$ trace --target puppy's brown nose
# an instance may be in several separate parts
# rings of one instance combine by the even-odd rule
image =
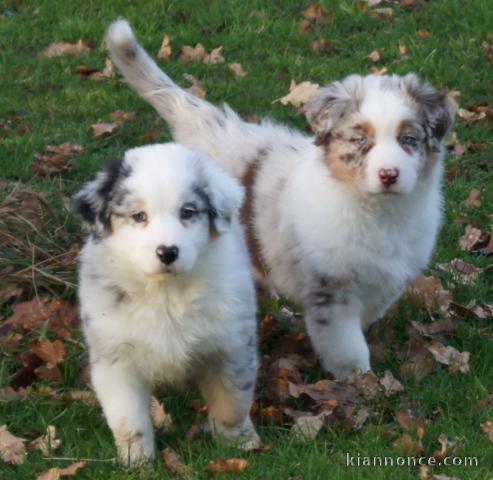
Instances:
[[[179,249],[176,245],[169,246],[161,245],[156,248],[156,254],[161,262],[167,265],[172,264],[178,257],[179,253]]]
[[[381,168],[378,173],[381,183],[386,187],[388,187],[396,183],[399,175],[399,170],[395,168]]]

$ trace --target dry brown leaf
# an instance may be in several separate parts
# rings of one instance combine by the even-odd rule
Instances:
[[[312,49],[317,53],[328,53],[331,49],[332,46],[331,41],[325,38],[321,37],[317,39],[316,39],[311,42]]]
[[[206,64],[221,64],[225,62],[225,60],[223,56],[222,55],[223,46],[218,46],[220,47],[215,48],[208,54],[204,57],[203,62]]]
[[[374,62],[376,62],[380,60],[380,54],[378,50],[375,50],[371,52],[367,57],[368,58]]]
[[[88,74],[89,79],[94,80],[103,80],[105,79],[114,77],[115,73],[114,74],[114,69],[112,61],[109,57],[105,61],[105,66],[103,70],[101,71],[94,71]]]
[[[126,121],[134,120],[136,116],[135,112],[131,112],[120,110],[118,110],[111,113],[110,112],[110,117],[113,122],[122,123]]]
[[[321,5],[317,4],[311,4],[304,10],[303,15],[307,20],[314,23],[319,26],[325,26],[330,24],[333,20],[333,12],[326,9]]]
[[[384,375],[379,381],[382,386],[383,386],[384,390],[384,396],[388,397],[392,396],[404,390],[403,385],[395,378],[391,372],[387,370]]]
[[[452,275],[454,281],[459,282],[465,285],[472,285],[478,280],[479,276],[484,270],[484,269],[479,268],[472,264],[466,262],[458,258],[456,258],[447,263],[442,263],[436,264],[437,268],[448,273]]]
[[[458,440],[452,441],[448,440],[447,436],[443,433],[439,436],[438,441],[441,445],[440,449],[435,451],[432,456],[439,462],[443,461],[445,457],[452,457],[456,456],[458,452],[462,445]]]
[[[468,198],[464,201],[464,205],[472,207],[476,207],[478,208],[482,206],[480,198],[481,192],[481,190],[474,188],[469,192]]]
[[[400,367],[400,373],[403,378],[413,378],[420,381],[433,371],[436,365],[436,361],[432,354],[427,349],[428,342],[420,338],[410,338],[410,339],[405,348],[405,354],[407,358],[406,362]]]
[[[25,444],[24,446],[25,439],[16,436],[9,432],[6,425],[0,425],[0,456],[4,462],[19,465],[25,462],[26,457]]]
[[[490,241],[491,237],[489,233],[482,230],[471,225],[467,225],[465,232],[463,236],[459,238],[459,245],[462,250],[471,251],[480,251],[488,246]]]
[[[376,75],[382,75],[386,74],[389,70],[389,68],[385,66],[381,68],[380,68],[373,66],[371,67],[370,68],[371,72]]]
[[[47,430],[45,435],[41,436],[30,442],[30,446],[35,449],[41,451],[42,455],[46,457],[53,451],[60,447],[61,443],[61,439],[56,438],[56,427],[53,425],[48,425]]]
[[[99,121],[99,122],[91,125],[91,128],[95,137],[97,137],[112,133],[119,125],[119,123],[115,122],[103,122]]]
[[[36,160],[33,166],[34,170],[40,175],[48,175],[68,171],[73,168],[73,163],[70,159],[71,156],[83,153],[84,149],[83,145],[66,142],[59,145],[47,145],[45,148],[45,153],[41,154],[36,153],[34,156]]]
[[[153,395],[151,398],[151,416],[154,427],[163,431],[166,432],[170,431],[172,429],[173,423],[171,415],[166,412],[163,404],[158,401]]]
[[[417,417],[413,415],[408,411],[400,411],[396,413],[396,419],[399,424],[404,430],[409,431],[413,430],[422,422]]]
[[[165,34],[160,48],[158,52],[157,57],[161,59],[169,59],[172,54],[171,40],[169,36]]]
[[[469,363],[470,353],[466,351],[461,352],[451,346],[445,346],[439,342],[433,340],[427,347],[428,351],[433,355],[437,362],[449,366],[450,372],[455,373],[459,372],[465,374],[469,372]]]
[[[181,54],[180,59],[184,60],[184,61],[188,62],[196,60],[203,61],[203,60],[207,54],[205,47],[200,43],[198,43],[193,47],[185,45],[181,47]]]
[[[480,425],[482,429],[486,434],[490,442],[493,442],[493,422],[489,420],[486,421],[481,423]]]
[[[312,440],[317,437],[318,434],[324,425],[327,414],[324,412],[318,415],[311,415],[301,416],[295,419],[295,422],[291,429],[291,433],[299,440]]]
[[[64,361],[66,354],[66,350],[65,346],[62,341],[58,340],[52,341],[46,339],[36,341],[32,342],[30,346],[33,352],[40,358],[47,363],[55,365]]]
[[[62,477],[67,476],[73,476],[81,469],[87,467],[87,461],[80,461],[75,463],[74,463],[69,466],[65,468],[59,468],[57,467],[51,468],[39,476],[38,475],[37,480],[58,480]]]
[[[493,43],[490,43],[486,41],[483,41],[481,45],[486,56],[489,60],[493,60]]]
[[[229,68],[234,72],[235,76],[239,78],[243,77],[247,75],[247,72],[246,72],[240,62],[234,62],[229,64],[228,63]]]
[[[401,56],[407,56],[408,54],[408,50],[407,46],[403,44],[399,44],[399,51]]]
[[[426,29],[420,29],[416,31],[418,32],[417,33],[421,38],[426,39],[430,37],[431,35],[431,31]]]
[[[290,86],[288,94],[280,98],[273,101],[272,103],[280,102],[284,105],[290,104],[297,108],[306,103],[315,93],[318,89],[320,85],[308,81],[304,81],[298,84],[292,79]]]
[[[98,405],[98,401],[96,396],[94,392],[90,390],[71,390],[66,393],[66,397],[71,400],[76,401],[80,401],[86,405],[90,406],[94,406]]]
[[[41,51],[41,56],[45,57],[50,58],[56,57],[64,55],[78,55],[87,53],[90,51],[90,47],[86,43],[79,39],[77,43],[74,44],[72,43],[54,42],[42,52]]]
[[[304,34],[309,33],[313,30],[312,24],[311,24],[309,20],[305,19],[304,19],[300,21],[299,28],[298,27],[299,32]]]
[[[301,374],[299,370],[300,363],[298,357],[294,355],[280,358],[271,363],[268,372],[267,397],[274,402],[284,402],[290,397],[290,383],[294,382],[298,383],[301,382]]]
[[[393,9],[389,7],[384,7],[386,8],[378,8],[370,10],[369,13],[371,16],[386,19],[392,19],[394,15]]]
[[[408,292],[408,296],[418,296],[423,301],[426,308],[430,314],[431,314],[437,310],[442,313],[447,311],[453,298],[451,292],[445,290],[439,277],[433,276],[419,276],[409,287]]]
[[[162,452],[164,462],[166,466],[172,473],[177,475],[181,478],[190,478],[193,473],[193,470],[191,466],[184,464],[180,456],[170,448],[165,448]]]
[[[230,458],[228,459],[222,459],[212,460],[208,462],[207,469],[208,471],[215,474],[234,473],[239,473],[245,470],[249,465],[247,460],[239,458]]]
[[[465,145],[460,143],[456,143],[451,146],[452,148],[451,152],[452,151],[454,155],[459,157],[463,155],[467,150],[466,146]]]
[[[472,111],[461,108],[460,107],[457,111],[457,115],[461,118],[468,123],[473,124],[471,123],[476,123],[486,118],[486,114],[484,110],[478,110]]]

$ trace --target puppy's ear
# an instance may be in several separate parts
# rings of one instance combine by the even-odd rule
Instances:
[[[453,124],[454,118],[457,108],[456,102],[444,92],[440,91],[429,84],[422,82],[416,74],[409,74],[402,78],[402,86],[405,91],[417,105],[427,136],[427,141],[429,148],[433,151],[439,151],[443,139],[450,130]]]
[[[243,187],[238,180],[209,160],[210,161],[204,162],[204,168],[206,180],[206,184],[203,189],[205,195],[207,200],[209,211],[209,216],[213,229],[220,234],[229,230],[232,220],[237,214],[243,203],[245,193]]]
[[[326,143],[330,136],[330,132],[334,127],[344,116],[358,108],[362,94],[362,77],[358,75],[352,75],[339,82],[334,82],[318,90],[305,106],[305,115],[313,131],[316,135],[316,144],[320,145]]]
[[[125,163],[123,159],[110,158],[104,170],[98,173],[95,180],[86,184],[80,192],[74,197],[76,211],[80,214],[84,222],[88,227],[92,234],[99,237],[111,231],[111,204],[120,183],[123,178],[129,175],[130,171],[129,167]]]

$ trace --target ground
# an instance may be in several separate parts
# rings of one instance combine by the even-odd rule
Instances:
[[[108,24],[121,15],[130,20],[144,46],[156,56],[165,33],[171,38],[172,57],[159,61],[179,84],[190,86],[182,75],[193,74],[212,102],[227,102],[245,118],[269,117],[306,131],[306,119],[292,106],[271,102],[287,93],[291,80],[324,84],[352,73],[369,73],[371,68],[402,74],[413,70],[432,83],[453,93],[462,110],[456,123],[446,164],[444,225],[429,272],[430,282],[443,281],[442,296],[437,300],[437,284],[427,284],[428,302],[418,295],[406,296],[372,335],[374,373],[380,379],[388,369],[403,385],[402,392],[383,392],[375,378],[365,379],[380,391],[354,402],[356,412],[366,408],[369,417],[360,426],[344,409],[338,422],[329,411],[326,425],[312,441],[293,436],[285,406],[313,412],[328,411],[333,384],[318,384],[324,392],[318,402],[305,393],[295,400],[289,393],[282,401],[269,391],[269,381],[282,391],[282,374],[272,371],[261,376],[255,413],[263,440],[272,447],[264,452],[246,453],[214,443],[206,433],[188,441],[184,435],[197,420],[190,402],[198,396],[194,389],[183,393],[157,392],[174,422],[174,430],[157,434],[158,452],[170,446],[193,470],[187,478],[209,478],[208,461],[239,456],[249,461],[246,470],[233,476],[243,479],[315,479],[430,478],[434,475],[483,480],[491,476],[493,456],[493,396],[493,329],[487,304],[493,303],[490,247],[479,251],[487,243],[493,214],[493,157],[491,95],[493,80],[493,10],[488,0],[397,0],[368,7],[366,1],[322,1],[325,11],[313,7],[303,16],[310,2],[262,0],[217,2],[129,1],[96,2],[0,0],[0,166],[0,421],[13,434],[31,441],[45,432],[48,425],[55,425],[62,446],[46,455],[28,446],[26,459],[20,466],[0,461],[1,479],[34,479],[51,467],[65,467],[81,458],[93,459],[76,474],[81,479],[141,479],[174,478],[159,454],[151,469],[126,470],[107,460],[115,456],[113,441],[98,406],[69,398],[74,390],[87,391],[85,355],[72,304],[76,299],[76,254],[83,235],[71,204],[71,195],[100,168],[107,157],[121,155],[125,149],[150,142],[170,140],[169,132],[152,109],[114,75],[95,81],[89,73],[103,69],[107,55],[102,37]],[[347,466],[347,457],[417,455],[440,457],[439,435],[460,443],[456,455],[463,465],[434,467],[432,471],[411,467]],[[285,301],[262,300],[263,361],[271,362],[287,338],[303,344],[297,325],[283,308]],[[225,63],[212,64],[181,59],[180,47],[201,42],[208,51],[222,45]],[[318,367],[304,365],[286,374],[291,383],[307,384],[326,378]],[[82,38],[88,51],[52,57],[41,54],[54,42],[76,42]],[[135,113],[135,118],[116,119],[117,126],[110,133],[96,137],[91,126],[99,121],[114,123],[110,114],[118,110]],[[438,343],[458,349],[446,351],[466,364],[449,366],[434,360],[428,352]],[[459,246],[468,225],[482,230],[485,238]],[[47,146],[66,142],[84,147],[82,152],[47,151]],[[427,360],[412,374],[413,347]],[[247,74],[238,78],[227,64],[240,62]],[[461,275],[449,265],[456,257],[465,262]],[[478,466],[464,467],[464,457],[478,457]],[[467,200],[472,189],[479,189],[479,201]],[[458,352],[470,352],[469,369],[464,355],[457,358]],[[422,331],[431,325],[437,328],[425,335]],[[410,322],[419,321],[417,333]]]

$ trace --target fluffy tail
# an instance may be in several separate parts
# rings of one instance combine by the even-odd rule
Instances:
[[[110,26],[106,35],[106,40],[114,62],[127,82],[145,99],[152,104],[159,114],[168,122],[176,140],[207,153],[225,168],[238,177],[242,175],[251,159],[255,158],[259,150],[266,147],[272,137],[268,131],[272,125],[259,126],[245,122],[227,106],[219,108],[206,101],[195,96],[179,87],[161,70],[137,41],[128,22],[120,19]]]

